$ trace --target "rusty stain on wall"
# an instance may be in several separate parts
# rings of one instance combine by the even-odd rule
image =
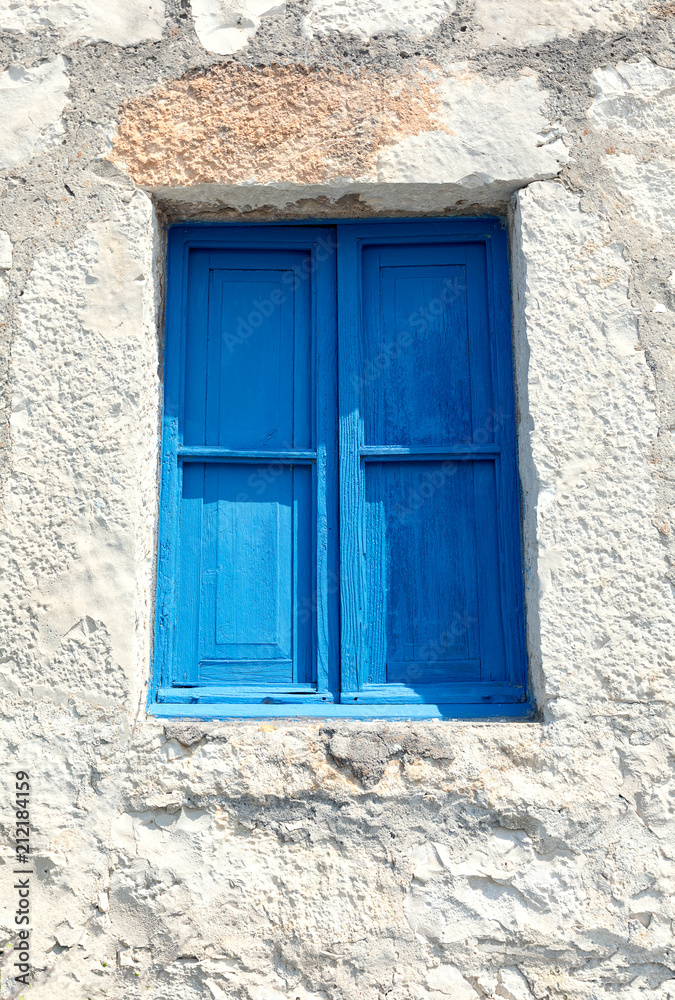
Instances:
[[[330,68],[313,69],[298,65],[255,68],[227,64],[214,66],[206,72],[188,74],[123,105],[111,157],[124,166],[138,184],[149,187],[169,187],[200,183],[282,182],[314,183],[344,176],[361,178],[374,177],[377,152],[384,146],[430,130],[450,131],[438,116],[439,99],[433,66],[424,66],[406,76],[391,79],[367,69],[355,75]]]

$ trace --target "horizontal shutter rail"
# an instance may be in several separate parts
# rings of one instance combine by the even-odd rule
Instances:
[[[268,688],[276,684],[291,685],[293,681],[293,659],[213,659],[201,661],[198,666],[198,686],[205,685],[217,686],[218,683],[230,685],[257,687],[264,684]]]
[[[397,683],[365,684],[361,690],[342,690],[340,703],[405,704],[459,704],[463,703],[504,704],[524,702],[526,697],[524,687],[502,682],[483,682],[478,688],[474,682],[432,683],[426,684],[406,685]]]
[[[296,704],[309,703],[330,704],[336,700],[333,694],[327,691],[317,691],[315,687],[299,684],[292,687],[271,685],[264,689],[241,685],[236,687],[224,686],[182,686],[160,687],[157,692],[157,701],[164,704],[179,704],[183,703],[204,704],[209,703],[232,704],[243,702],[259,704]]]
[[[257,464],[271,463],[286,464],[313,464],[317,459],[316,451],[300,450],[281,450],[249,451],[235,450],[218,447],[198,446],[184,446],[177,449],[177,456],[179,460],[186,462],[253,462]]]
[[[495,445],[481,445],[461,444],[457,445],[426,447],[414,447],[385,445],[381,446],[362,446],[359,450],[360,457],[366,460],[385,461],[389,460],[394,461],[403,459],[423,461],[434,460],[493,460],[499,457],[502,449]]]

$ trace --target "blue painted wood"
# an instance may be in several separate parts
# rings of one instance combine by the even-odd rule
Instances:
[[[170,268],[177,286],[168,300],[162,494],[158,580],[157,651],[162,661],[155,675],[162,686],[226,686],[234,699],[250,685],[277,687],[304,697],[337,686],[337,589],[326,584],[337,577],[335,363],[335,257],[322,230],[304,229],[299,238],[275,239],[279,231],[245,230],[206,247],[193,244],[194,227],[181,227],[170,232]]]
[[[456,460],[476,460],[482,458],[499,458],[499,448],[495,445],[489,445],[483,446],[469,443],[445,446],[415,447],[386,445],[382,446],[364,446],[359,449],[359,454],[362,459],[374,459],[379,461],[398,460],[403,456],[408,460],[426,461],[430,458]]]
[[[467,312],[465,247],[421,248],[417,246],[386,247],[364,246],[362,260],[362,336],[364,361],[360,382],[360,407],[363,418],[363,445],[420,447],[471,441],[471,388]]]
[[[290,700],[293,714],[310,718],[318,709],[304,702],[321,698],[321,713],[373,718],[527,716],[517,475],[505,228],[500,219],[338,223],[330,227],[205,225],[174,227],[170,232],[155,673],[160,714],[186,713],[216,718],[220,701],[229,715],[269,717]],[[338,508],[336,432],[336,301],[340,320],[340,483]],[[257,549],[261,552],[258,575],[243,554]],[[241,497],[264,486],[265,499]],[[341,589],[341,634],[336,601]]]
[[[212,462],[240,462],[298,464],[307,464],[317,461],[317,452],[297,450],[285,451],[275,451],[271,450],[259,451],[252,450],[248,451],[235,450],[218,447],[198,446],[185,446],[177,449],[177,456],[181,461]]]
[[[423,680],[425,690],[436,684],[443,683],[449,676],[474,681],[480,680],[480,659],[466,660],[455,659],[449,660],[436,659],[437,654],[444,652],[443,648],[437,649],[433,648],[431,658],[425,659],[421,667],[419,660],[403,661],[387,659],[386,670],[386,684],[391,685],[402,685],[410,687],[411,693],[415,689],[411,686]]]
[[[403,662],[408,664],[405,681],[410,685],[463,678],[467,659],[478,662],[473,677],[480,679],[481,646],[479,636],[480,609],[478,599],[473,462],[369,462],[365,468],[366,543],[365,562],[369,605],[368,674],[361,683],[378,683],[401,678]],[[448,664],[443,675],[439,677],[439,660]]]
[[[340,678],[342,690],[356,690],[364,671],[363,656],[366,649],[367,610],[365,565],[362,556],[366,543],[364,528],[364,481],[359,449],[363,442],[362,419],[360,408],[360,383],[364,366],[364,356],[359,313],[361,270],[357,227],[348,225],[339,228],[338,285],[338,337],[339,433],[340,547],[340,599],[341,617]]]
[[[209,256],[208,312],[201,317],[201,326],[188,328],[186,349],[184,445],[223,446],[235,450],[311,448],[311,405],[313,388],[309,370],[311,355],[310,282],[295,282],[296,273],[306,264],[309,252],[231,251],[213,252]],[[204,339],[204,319],[207,327]]]
[[[178,497],[181,491],[182,472],[176,461],[176,451],[181,442],[182,432],[180,406],[184,373],[184,329],[188,321],[186,311],[188,282],[191,286],[193,300],[206,304],[206,287],[202,279],[207,275],[199,265],[205,255],[190,255],[186,229],[177,228],[170,234],[167,265],[167,304],[164,355],[164,398],[163,402],[160,507],[157,564],[157,595],[155,613],[155,641],[153,673],[149,687],[149,699],[153,696],[154,686],[172,683],[178,673],[175,651],[176,629],[176,582],[178,578]],[[179,675],[187,680],[187,673],[184,669]]]
[[[357,702],[372,704],[407,704],[426,703],[431,704],[496,703],[510,703],[514,701],[525,702],[525,693],[523,688],[517,688],[507,683],[489,683],[477,684],[475,678],[450,682],[446,680],[436,680],[431,683],[421,683],[413,682],[403,683],[389,682],[382,684],[367,684],[357,691],[341,691],[341,702],[347,704]]]
[[[199,476],[199,488],[187,497],[184,485],[182,507],[188,506],[188,515],[181,514],[180,551],[185,572],[180,573],[179,586],[179,618],[185,645],[177,647],[180,659],[197,666],[203,660],[221,660],[216,683],[241,683],[241,670],[234,668],[234,661],[243,661],[257,678],[263,665],[275,658],[279,663],[278,680],[306,682],[312,676],[311,621],[299,621],[298,603],[312,598],[311,545],[312,533],[311,468],[280,466],[274,477],[267,481],[268,466],[187,465],[183,478]],[[190,682],[205,682],[205,675],[201,671],[189,675]],[[295,666],[290,676],[285,665],[291,660]],[[226,661],[233,663],[228,676]]]
[[[200,703],[197,699],[174,704],[154,703],[148,707],[149,714],[158,718],[227,720],[240,718],[265,719],[287,719],[292,718],[321,720],[338,718],[401,721],[430,720],[455,720],[534,721],[534,712],[532,706],[526,703],[496,704],[485,703],[413,704],[368,704],[360,702],[349,704],[324,703],[317,700],[301,703],[292,703],[284,698],[270,696],[265,703],[233,703],[229,701],[218,702],[215,698],[209,703]]]
[[[341,260],[340,373],[341,548],[343,648],[343,702],[368,691],[368,700],[421,700],[467,699],[483,699],[489,686],[497,682],[504,697],[515,702],[524,699],[522,608],[511,610],[521,597],[510,330],[506,314],[494,308],[493,236],[502,229],[496,225],[480,239],[471,238],[471,227],[456,241],[438,225],[353,225],[344,239],[348,247]],[[472,687],[461,697],[455,682],[470,680]],[[502,242],[501,295],[506,263]]]
[[[496,501],[499,513],[497,525],[500,560],[500,590],[505,642],[507,673],[511,684],[528,684],[523,579],[520,528],[520,497],[518,473],[512,343],[510,335],[510,317],[511,301],[508,259],[508,244],[505,223],[501,223],[485,243],[488,274],[488,308],[493,350],[492,357],[496,404],[495,415],[495,439],[500,445],[501,457],[496,466]]]
[[[293,673],[293,659],[273,659],[267,660],[259,659],[202,660],[199,665],[198,674],[199,684],[208,687],[218,685],[256,686],[261,685],[267,690],[277,684],[283,684],[284,688],[292,686],[294,682]]]
[[[300,606],[300,617],[311,616],[313,621],[319,691],[339,697],[340,679],[339,561],[338,464],[337,442],[338,438],[337,385],[338,371],[337,340],[337,243],[335,228],[318,233],[312,245],[312,321],[316,332],[313,342],[312,364],[315,375],[316,450],[317,454],[316,469],[313,481],[315,489],[314,502],[316,511],[315,568],[315,591],[309,606]]]
[[[176,686],[158,689],[158,699],[168,704],[178,704],[188,701],[206,704],[214,701],[231,703],[246,702],[252,704],[264,703],[271,698],[291,704],[306,702],[332,702],[334,698],[331,692],[317,691],[314,685],[279,683],[270,680],[261,685],[246,679],[235,687],[230,684],[222,684],[216,679],[213,683],[180,687]]]

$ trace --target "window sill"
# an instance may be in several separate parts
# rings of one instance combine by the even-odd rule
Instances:
[[[148,706],[148,715],[158,718],[183,718],[216,720],[239,719],[300,718],[333,719],[337,718],[357,720],[376,719],[406,721],[431,719],[446,720],[465,720],[534,719],[535,713],[533,706],[525,702],[506,704],[388,704],[337,704],[312,702],[293,704],[286,703],[266,704],[237,703],[221,704],[192,704],[183,703],[153,703]]]

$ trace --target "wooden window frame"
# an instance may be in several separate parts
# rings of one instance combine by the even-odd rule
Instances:
[[[166,318],[154,658],[147,710],[157,717],[230,718],[300,717],[388,718],[392,719],[532,717],[533,709],[527,686],[512,349],[506,222],[500,218],[465,218],[355,221],[325,220],[274,223],[182,224],[170,227],[168,238]],[[173,640],[176,617],[176,556],[178,532],[178,499],[182,462],[200,460],[209,449],[186,449],[180,440],[178,413],[183,390],[185,331],[188,318],[188,270],[191,251],[233,249],[248,245],[264,248],[294,248],[312,252],[312,296],[315,326],[319,336],[336,324],[338,346],[355,338],[354,324],[360,323],[360,270],[364,246],[444,243],[482,245],[486,257],[487,303],[495,402],[508,419],[500,421],[491,450],[496,469],[501,591],[509,672],[507,683],[453,685],[451,703],[446,685],[430,686],[424,697],[403,685],[369,685],[358,677],[358,650],[348,597],[343,597],[341,620],[330,592],[337,575],[330,558],[316,561],[315,590],[322,626],[316,638],[318,684],[313,692],[290,694],[273,688],[253,700],[211,690],[182,687],[176,681]],[[345,366],[338,371],[340,493],[352,472],[354,454],[359,446],[351,420],[354,399]],[[353,574],[354,519],[348,503],[341,502],[339,520],[341,576]],[[316,281],[321,234],[331,230],[337,236],[337,284]],[[463,445],[447,451],[450,459],[480,460],[485,448]],[[328,488],[338,490],[338,469],[327,465],[325,454],[306,458],[323,464]],[[317,540],[317,551],[331,551],[327,536]],[[374,456],[363,455],[358,456],[361,463]]]

